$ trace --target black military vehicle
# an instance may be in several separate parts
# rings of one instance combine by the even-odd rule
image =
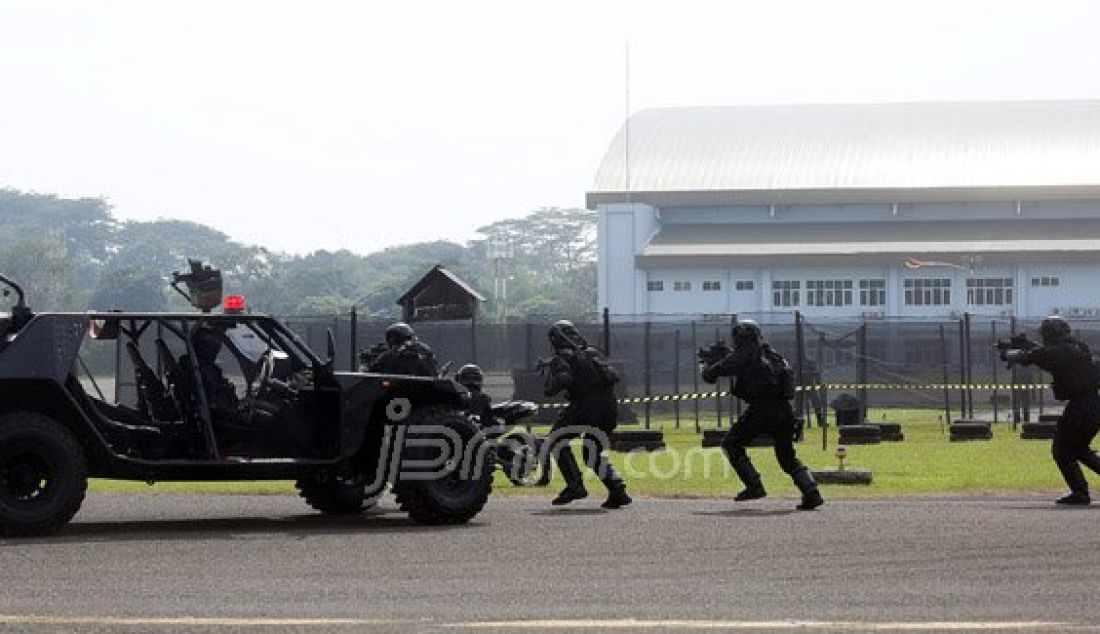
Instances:
[[[478,514],[489,497],[493,464],[490,445],[464,412],[468,393],[451,379],[340,372],[333,370],[334,340],[329,332],[327,358],[320,358],[297,335],[271,316],[244,313],[240,298],[229,296],[223,313],[210,312],[222,301],[219,271],[193,262],[191,272],[177,275],[175,286],[202,313],[32,313],[18,284],[0,275],[4,296],[16,295],[9,312],[0,314],[0,536],[38,535],[53,532],[68,522],[82,505],[88,477],[142,481],[295,480],[302,499],[324,514],[353,514],[369,506],[391,485],[398,505],[420,524],[462,524]]]

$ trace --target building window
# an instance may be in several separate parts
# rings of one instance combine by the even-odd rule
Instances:
[[[860,306],[884,306],[886,303],[886,281],[883,279],[864,279],[859,281],[860,297]]]
[[[663,281],[647,281],[647,290],[651,292],[656,292],[663,291]]]
[[[691,291],[692,287],[692,283],[689,281],[675,281],[673,285],[673,291]]]
[[[853,282],[849,280],[807,280],[806,285],[806,292],[807,306],[847,306],[853,303]]]
[[[704,281],[702,287],[703,285],[703,291],[721,291],[721,281]]]
[[[754,291],[754,280],[738,280],[735,284],[735,291]]]
[[[971,305],[991,305],[998,306],[1011,305],[1013,301],[1013,283],[1012,278],[970,278],[966,280],[967,288],[967,302]]]
[[[904,284],[904,303],[911,306],[934,305],[949,305],[951,301],[950,290],[952,280],[944,278],[919,278],[917,279],[905,279]]]
[[[1060,278],[1056,276],[1040,276],[1040,277],[1031,277],[1031,287],[1056,287],[1060,286]]]
[[[772,281],[773,299],[773,307],[791,307],[800,305],[800,281]]]

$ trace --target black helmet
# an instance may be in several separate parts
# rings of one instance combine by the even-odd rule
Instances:
[[[1042,322],[1039,329],[1040,336],[1044,344],[1048,344],[1062,340],[1070,336],[1071,332],[1070,326],[1066,320],[1056,314],[1045,318]]]
[[[759,343],[762,339],[762,332],[758,324],[752,320],[740,320],[733,329],[733,341],[735,347],[748,342],[754,342]]]
[[[478,365],[472,364],[466,364],[459,369],[455,376],[455,381],[464,386],[469,387],[475,387],[480,389],[483,385],[484,381],[484,375],[482,370]]]
[[[583,337],[572,322],[568,320],[559,320],[552,325],[548,332],[548,338],[551,344],[555,349],[570,348],[576,349],[587,347],[587,342]]]
[[[392,347],[396,347],[406,342],[411,340],[415,337],[415,333],[411,327],[406,323],[402,322],[396,322],[387,328],[385,332],[385,339],[388,346]]]

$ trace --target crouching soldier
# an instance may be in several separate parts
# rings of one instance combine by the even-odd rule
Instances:
[[[624,481],[604,455],[617,419],[617,404],[613,387],[618,378],[614,370],[595,348],[590,347],[571,322],[561,319],[547,331],[555,355],[539,365],[545,376],[544,392],[548,397],[565,392],[569,404],[561,412],[548,437],[548,444],[566,484],[565,488],[551,503],[555,505],[562,505],[587,497],[582,474],[569,443],[571,439],[581,438],[583,445],[582,453],[585,464],[594,470],[608,491],[608,497],[601,507],[615,510],[631,503]]]
[[[760,327],[753,321],[746,320],[738,323],[733,332],[734,346],[732,351],[721,345],[699,352],[703,363],[702,378],[713,385],[720,376],[735,376],[734,394],[749,405],[721,443],[732,468],[746,487],[735,496],[736,501],[759,499],[767,496],[759,473],[754,467],[746,451],[752,440],[762,432],[773,435],[775,455],[782,470],[791,476],[803,497],[797,509],[812,510],[824,503],[810,470],[797,459],[794,447],[795,417],[790,401],[794,395],[793,377],[785,359],[763,341]]]

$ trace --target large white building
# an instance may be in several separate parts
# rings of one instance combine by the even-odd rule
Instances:
[[[943,317],[962,314],[1035,317],[1057,312],[1069,316],[1100,315],[1100,101],[952,103],[669,108],[646,110],[634,115],[617,135],[601,165],[586,203],[598,212],[598,301],[614,315],[698,315],[801,310],[806,316]]]

